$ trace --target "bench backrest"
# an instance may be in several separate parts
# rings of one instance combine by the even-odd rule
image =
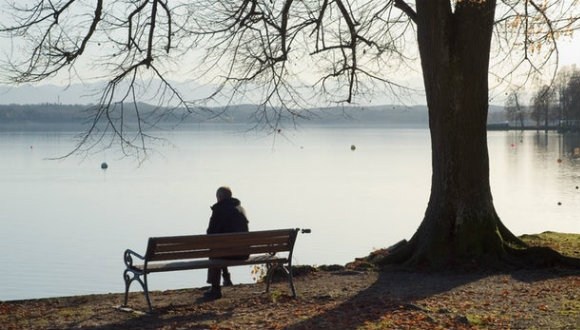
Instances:
[[[294,245],[299,229],[284,229],[280,230],[272,230],[237,233],[180,236],[160,237],[153,237],[149,238],[147,250],[145,256],[145,261],[162,261],[186,259],[211,258],[269,253],[286,252],[292,253]]]

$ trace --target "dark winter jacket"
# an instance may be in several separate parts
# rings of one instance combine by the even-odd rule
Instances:
[[[207,230],[207,234],[227,233],[234,232],[248,232],[248,221],[244,213],[244,211],[239,200],[235,198],[228,198],[230,199],[225,199],[215,204],[211,207],[212,211],[209,226]]]
[[[249,231],[247,218],[239,200],[235,198],[228,198],[230,199],[225,199],[215,204],[211,207],[212,211],[209,226],[207,230],[207,234],[214,234],[236,232],[247,232]],[[250,256],[244,255],[246,256],[236,256],[226,257],[229,259],[246,259]]]

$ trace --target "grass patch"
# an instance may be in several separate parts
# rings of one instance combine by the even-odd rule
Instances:
[[[547,231],[539,234],[527,235],[520,236],[521,239],[530,246],[544,246],[549,247],[559,252],[564,255],[577,258],[580,258],[580,234],[562,233]]]
[[[576,300],[571,300],[564,303],[561,310],[559,310],[559,314],[561,315],[568,316],[573,316],[577,317],[580,316],[580,301]]]

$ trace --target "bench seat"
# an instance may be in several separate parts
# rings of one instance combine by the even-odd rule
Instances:
[[[244,265],[267,264],[279,263],[284,264],[289,263],[288,259],[270,255],[259,255],[255,256],[252,256],[246,260],[226,259],[212,259],[183,261],[156,263],[149,263],[147,267],[147,272],[149,273],[184,270],[205,269],[214,267],[219,268]],[[133,269],[143,272],[145,264],[141,264],[139,265],[134,265]]]

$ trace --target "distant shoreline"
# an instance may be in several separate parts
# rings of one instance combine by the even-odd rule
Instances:
[[[139,118],[133,108],[123,110],[123,123],[136,126],[138,118],[144,122],[146,130],[151,130],[156,128],[167,129],[190,125],[223,124],[244,124],[259,128],[261,123],[267,126],[266,122],[278,121],[284,127],[319,125],[352,125],[358,127],[363,126],[428,128],[428,113],[426,105],[405,106],[401,105],[349,106],[304,109],[296,110],[300,117],[294,117],[289,113],[278,114],[274,109],[268,114],[262,113],[258,105],[239,105],[224,107],[184,109],[180,108],[158,108],[152,105],[144,104],[137,104],[139,111]],[[56,131],[85,131],[93,123],[92,110],[96,105],[74,105],[48,104],[15,105],[0,105],[0,131],[37,131],[41,130]],[[490,106],[489,123],[505,122],[503,107]],[[112,111],[111,118],[119,121],[120,112],[118,109]],[[107,125],[106,121],[103,117],[100,125]]]

